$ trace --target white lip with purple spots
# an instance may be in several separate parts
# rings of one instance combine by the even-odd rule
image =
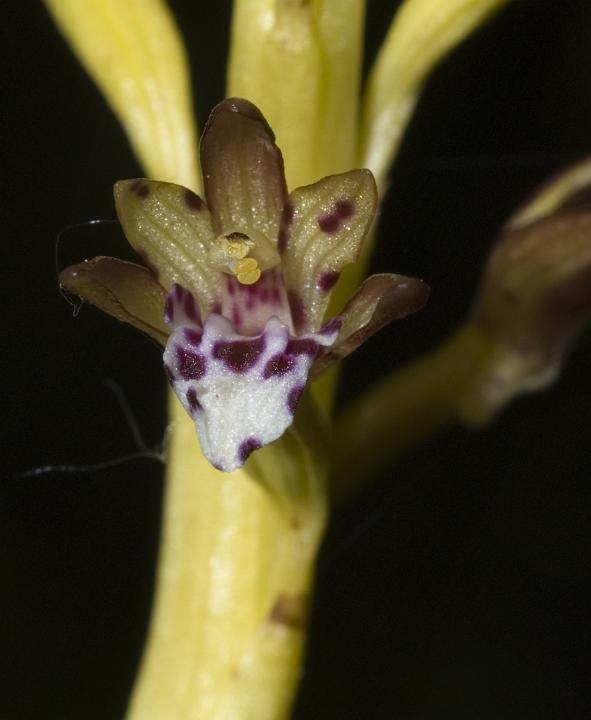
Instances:
[[[322,332],[294,338],[287,327],[276,317],[270,317],[260,335],[246,336],[237,333],[231,322],[220,314],[211,313],[202,325],[190,292],[175,285],[168,296],[166,320],[173,328],[164,353],[165,368],[173,389],[194,421],[204,454],[213,465],[222,471],[229,472],[242,466],[252,451],[279,438],[292,423],[299,398],[306,384],[310,368],[321,346],[328,347],[334,343],[338,334],[338,324],[325,328]]]

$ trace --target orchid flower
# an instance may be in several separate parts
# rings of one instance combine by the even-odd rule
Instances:
[[[372,219],[387,186],[387,174],[426,77],[439,60],[507,0],[404,0],[396,13],[364,87],[360,89],[364,0],[234,0],[227,95],[210,116],[201,140],[202,190],[186,53],[171,14],[163,0],[45,0],[58,25],[120,119],[147,177],[117,182],[115,204],[124,233],[144,265],[102,257],[63,270],[60,280],[67,289],[143,332],[164,348],[164,364],[174,392],[170,402],[171,430],[166,474],[167,492],[154,610],[146,648],[128,711],[128,720],[274,720],[287,717],[300,674],[315,558],[326,524],[329,471],[339,478],[339,489],[354,492],[380,467],[408,447],[453,422],[483,423],[519,392],[543,385],[588,315],[587,292],[569,294],[573,279],[587,287],[588,245],[587,224],[562,224],[560,249],[555,251],[550,232],[538,243],[540,224],[515,230],[509,226],[487,268],[482,293],[464,324],[444,346],[388,377],[342,412],[329,434],[336,374],[327,370],[384,325],[421,307],[428,293],[423,282],[390,273],[363,280],[372,243]],[[559,204],[551,195],[527,208],[517,217],[552,223]],[[506,289],[520,308],[507,331]],[[549,297],[558,309],[550,331],[542,318]],[[559,194],[566,205],[577,184],[568,180]]]
[[[66,288],[164,343],[164,366],[174,392],[195,423],[204,454],[215,467],[228,473],[242,466],[253,451],[279,438],[291,423],[307,380],[346,355],[393,318],[400,318],[421,307],[428,295],[424,282],[392,274],[370,276],[337,316],[324,320],[330,296],[344,266],[356,259],[375,213],[377,193],[372,174],[364,169],[331,176],[287,194],[282,157],[271,130],[259,110],[248,101],[230,98],[213,110],[200,143],[206,202],[190,190],[174,184],[141,179],[118,182],[114,189],[118,214],[130,243],[152,271],[111,258],[102,258],[63,270],[60,280]],[[125,308],[129,299],[135,311]]]

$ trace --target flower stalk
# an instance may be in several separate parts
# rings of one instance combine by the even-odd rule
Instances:
[[[199,451],[193,425],[175,398],[171,398],[172,435],[167,466],[167,491],[155,605],[148,643],[127,716],[131,720],[159,720],[172,715],[180,720],[192,718],[236,718],[270,720],[287,717],[297,685],[305,642],[305,627],[314,559],[325,521],[325,469],[297,451],[300,443],[294,433],[257,453],[245,468],[228,474],[214,470]],[[268,461],[274,474],[266,482],[277,483],[276,453],[282,454],[283,484],[291,487],[297,481],[300,495],[292,498],[283,491],[281,505],[257,480],[266,476]],[[312,479],[304,493],[299,481],[306,477]]]

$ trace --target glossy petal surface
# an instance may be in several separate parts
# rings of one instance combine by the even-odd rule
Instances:
[[[122,227],[129,242],[157,276],[161,285],[168,290],[174,283],[192,288],[203,312],[215,306],[219,299],[221,278],[218,273],[212,273],[209,267],[208,253],[214,238],[209,211],[201,198],[186,188],[173,184],[139,179],[120,181],[115,186],[114,192],[117,211]]]
[[[164,305],[165,292],[148,269],[135,264],[108,257],[97,257],[90,261],[69,267],[60,273],[60,284],[66,289],[119,320],[130,324],[153,338],[163,346],[166,342],[169,332],[162,316],[162,309]]]
[[[291,193],[282,214],[282,221],[279,237],[279,249],[282,255],[284,274],[296,332],[313,332],[320,327],[327,307],[330,291],[336,282],[343,267],[356,259],[375,212],[377,197],[375,182],[371,173],[365,170],[357,170],[327,177],[314,184],[297,189]]]

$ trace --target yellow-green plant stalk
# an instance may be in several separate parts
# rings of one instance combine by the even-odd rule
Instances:
[[[380,50],[369,77],[364,97],[358,160],[373,171],[379,187],[383,188],[388,171],[418,98],[423,84],[433,66],[464,38],[508,0],[415,0],[403,2]]]
[[[288,716],[300,671],[315,557],[326,520],[328,393],[319,394],[323,408],[308,393],[293,425],[279,440],[256,451],[244,466],[231,472],[219,472],[206,460],[197,441],[193,423],[174,395],[170,395],[171,436],[166,475],[166,499],[154,611],[144,656],[127,715],[131,719],[274,720]],[[235,0],[227,93],[246,98],[259,106],[273,128],[284,156],[288,190],[364,166],[375,173],[380,190],[425,77],[440,58],[504,2],[500,0],[406,0],[395,16],[364,93],[359,91],[364,5],[360,0]],[[135,0],[45,0],[56,21],[122,121],[147,175],[155,181],[170,181],[199,193],[197,151],[182,42],[163,2]],[[167,344],[177,331],[153,316],[153,305],[161,307],[168,291],[200,260],[190,253],[187,267],[178,264],[189,211],[201,210],[201,201],[160,183],[118,186],[128,193],[118,211],[131,243],[147,255],[148,268],[123,269],[101,259],[64,277],[81,295]],[[348,353],[361,336],[406,313],[397,304],[403,283],[381,276],[364,284],[340,321],[339,340]],[[237,228],[215,227],[203,282],[190,272],[193,291],[207,297],[210,278],[225,264],[240,283],[240,265],[269,273],[279,262],[254,235]],[[391,433],[403,429],[407,419],[437,407],[442,377],[448,379],[455,340],[443,366],[435,359],[387,382],[390,400],[423,377],[421,404],[409,393]],[[507,341],[493,311],[495,293],[484,292],[471,321],[499,343]],[[459,344],[479,369],[490,366],[489,346],[464,335]],[[338,283],[336,298],[350,297],[363,271],[361,262]],[[332,218],[340,201],[321,194],[322,211]],[[375,416],[380,438],[390,419],[380,411]],[[364,201],[372,192],[368,183],[352,197]],[[144,247],[134,233],[141,226],[150,242]],[[259,214],[261,206],[241,200],[237,204]],[[370,444],[358,448],[360,461],[375,449]],[[286,264],[284,276],[297,276],[296,265]],[[364,416],[345,416],[344,429]],[[149,212],[141,203],[150,197],[157,203]],[[340,260],[353,261],[359,247]],[[204,190],[212,213],[217,204]],[[312,281],[299,274],[299,288]],[[347,352],[327,354],[332,362]],[[478,417],[467,405],[466,417]],[[179,210],[183,196],[189,209]],[[337,220],[349,219],[349,208]]]
[[[44,0],[57,24],[79,59],[101,90],[126,131],[135,154],[149,176],[182,183],[197,190],[199,186],[195,125],[193,117],[190,81],[186,53],[168,6],[161,0],[88,0]]]

